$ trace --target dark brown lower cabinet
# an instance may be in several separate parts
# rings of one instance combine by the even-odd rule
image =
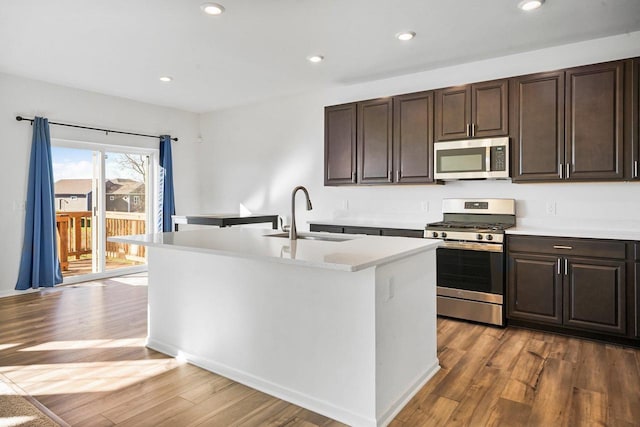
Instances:
[[[342,225],[316,224],[310,223],[310,231],[315,232],[330,232],[335,233],[358,234],[378,235],[387,236],[423,238],[424,234],[424,230],[420,229],[405,229],[389,228],[367,227]]]
[[[640,322],[636,308],[636,325],[627,329],[627,261],[625,257],[627,242],[587,239],[573,239],[527,236],[509,236],[508,241],[507,319],[557,327],[566,331],[577,330],[591,333],[630,337],[639,336]]]
[[[634,266],[635,268],[635,280],[634,287],[636,300],[635,301],[635,336],[640,338],[640,263],[636,262]]]
[[[349,234],[359,234],[372,235],[376,235],[380,236],[381,232],[379,228],[367,227],[353,227],[345,226],[344,229],[344,233]]]
[[[564,325],[584,329],[622,334],[626,332],[625,288],[626,280],[624,261],[589,259],[585,258],[565,258],[566,271],[564,289]]]
[[[558,260],[556,256],[525,254],[516,254],[509,257],[508,292],[508,315],[513,318],[556,324],[562,324],[562,280],[557,268]]]

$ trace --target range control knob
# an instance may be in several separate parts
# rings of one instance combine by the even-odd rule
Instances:
[[[434,231],[433,233],[432,231],[432,235],[435,239],[436,238],[438,237],[438,233]]]
[[[481,234],[477,234],[477,240],[481,240],[483,239],[483,235]]]
[[[442,238],[446,238],[447,237],[447,233],[446,232],[442,232]]]
[[[490,240],[489,241],[493,240],[493,235],[489,234],[488,236],[487,234],[486,240]]]

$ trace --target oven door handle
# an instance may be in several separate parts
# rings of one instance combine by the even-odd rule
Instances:
[[[502,253],[504,250],[503,244],[479,243],[473,242],[451,241],[446,241],[439,247],[443,248],[454,249],[459,249],[476,251],[491,252],[498,252]]]

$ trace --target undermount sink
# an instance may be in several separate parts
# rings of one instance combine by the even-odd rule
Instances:
[[[302,233],[298,233],[296,237],[300,240],[314,240],[323,241],[340,242],[352,240],[355,238],[353,237],[346,237],[330,235],[323,235]],[[266,237],[270,237],[289,238],[289,233],[276,233],[278,234],[273,234],[263,235]]]

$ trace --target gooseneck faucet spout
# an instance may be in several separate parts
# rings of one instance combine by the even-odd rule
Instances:
[[[307,189],[303,186],[298,186],[293,189],[291,199],[291,223],[289,231],[289,240],[297,240],[297,235],[295,215],[295,200],[296,194],[298,190],[302,190],[305,194],[307,206],[306,207],[307,210],[311,210],[312,206]]]

